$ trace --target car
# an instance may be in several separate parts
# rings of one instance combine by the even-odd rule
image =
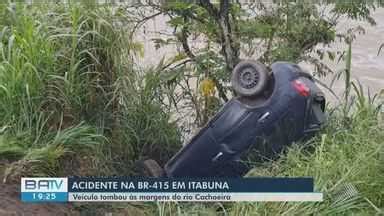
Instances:
[[[325,96],[315,83],[313,77],[304,71],[296,64],[285,62],[277,62],[272,64],[269,69],[261,63],[250,60],[245,60],[237,64],[232,73],[231,83],[236,96],[229,100],[213,118],[184,146],[162,168],[152,159],[142,161],[142,167],[148,176],[159,177],[240,177],[246,174],[250,168],[241,160],[252,150],[261,158],[274,158],[293,142],[311,137],[320,130],[326,119],[325,114]]]

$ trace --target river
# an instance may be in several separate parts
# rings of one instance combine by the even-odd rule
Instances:
[[[352,78],[357,79],[367,88],[369,88],[371,93],[376,93],[384,88],[384,49],[378,54],[379,46],[384,43],[384,8],[379,8],[372,12],[372,17],[376,20],[377,24],[371,27],[367,22],[359,21],[353,21],[346,19],[341,19],[336,28],[338,33],[345,32],[348,28],[360,26],[364,27],[366,33],[357,36],[352,45]],[[173,56],[181,48],[174,45],[165,47],[159,49],[155,49],[155,45],[152,40],[154,38],[161,38],[165,39],[170,37],[168,35],[172,34],[172,29],[168,28],[165,17],[158,16],[154,19],[149,21],[142,27],[137,39],[144,44],[144,57],[137,59],[139,64],[147,66],[158,64],[162,58],[168,58]],[[325,59],[324,61],[333,71],[338,71],[346,67],[343,61],[338,62]],[[337,41],[332,43],[328,49],[334,51],[344,51],[348,48],[345,43]],[[337,95],[341,95],[344,88],[343,81],[341,80],[335,82],[332,88]],[[192,47],[199,47],[203,41],[195,40],[191,41]],[[321,79],[329,85],[333,75]],[[308,64],[302,63],[300,65],[309,71],[313,70]],[[334,98],[331,96],[331,102]]]

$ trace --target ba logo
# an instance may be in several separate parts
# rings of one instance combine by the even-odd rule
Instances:
[[[21,185],[21,192],[67,192],[67,178],[22,178]]]

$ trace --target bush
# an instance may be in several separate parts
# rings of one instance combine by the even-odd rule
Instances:
[[[163,162],[168,158],[180,143],[179,133],[175,124],[169,123],[169,114],[165,113],[158,98],[153,98],[151,94],[158,92],[157,83],[150,80],[148,74],[143,77],[132,61],[133,54],[142,51],[141,45],[132,41],[129,36],[130,18],[122,9],[105,6],[93,7],[88,4],[76,3],[72,4],[40,3],[29,5],[20,3],[11,5],[1,4],[0,11],[1,20],[0,25],[1,32],[0,37],[0,128],[4,129],[0,144],[1,148],[0,155],[9,160],[14,161],[8,172],[25,166],[25,171],[19,171],[14,173],[26,173],[30,176],[37,175],[53,175],[76,172],[67,168],[66,162],[80,164],[97,173],[122,174],[132,174],[134,161],[143,157],[153,157]]]

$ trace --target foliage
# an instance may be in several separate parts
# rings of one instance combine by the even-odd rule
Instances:
[[[106,6],[92,7],[88,4],[77,3],[67,4],[48,3],[44,4],[1,4],[0,15],[6,18],[0,20],[0,102],[1,151],[2,158],[13,162],[8,171],[10,175],[55,175],[65,172],[74,174],[75,170],[66,169],[65,163],[76,163],[80,166],[85,166],[96,173],[114,173],[117,168],[119,174],[132,174],[134,161],[148,155],[162,161],[170,157],[180,143],[178,130],[174,124],[169,121],[170,115],[164,112],[160,100],[152,94],[161,94],[158,82],[148,73],[144,75],[132,62],[133,55],[143,52],[141,45],[132,41],[128,34],[130,17],[122,10]],[[65,162],[59,166],[59,160]]]
[[[261,212],[265,209],[268,209],[276,214],[319,214],[323,215],[336,214],[346,214],[354,212],[358,212],[365,213],[370,212],[373,214],[382,212],[383,200],[383,193],[376,188],[383,188],[383,170],[380,164],[383,163],[383,133],[380,133],[383,126],[381,109],[381,105],[377,106],[373,99],[369,101],[361,101],[347,114],[348,121],[342,121],[346,117],[342,109],[335,112],[329,119],[329,124],[319,136],[305,145],[298,144],[293,146],[286,155],[277,162],[268,165],[262,169],[256,169],[249,175],[296,176],[313,176],[315,180],[316,191],[322,191],[325,195],[325,201],[320,204],[264,204],[248,206],[242,206],[235,211],[242,209],[247,211],[254,209]],[[363,95],[360,99],[365,98]]]
[[[366,97],[362,88],[355,84],[357,88],[353,88],[357,96],[351,96],[350,100],[355,100],[354,105],[346,114],[342,107],[332,110],[328,109],[329,116],[327,125],[316,137],[304,143],[295,143],[277,161],[271,161],[260,164],[248,173],[248,177],[262,176],[283,177],[312,176],[315,181],[315,191],[324,192],[324,201],[319,203],[305,202],[288,202],[222,203],[209,204],[189,203],[158,203],[153,212],[163,215],[186,215],[197,214],[220,215],[354,215],[379,215],[383,213],[384,199],[384,192],[378,189],[384,187],[384,170],[382,165],[384,161],[384,134],[382,133],[384,120],[382,107],[384,100],[383,95],[377,95],[371,98]]]
[[[321,62],[325,56],[332,60],[343,58],[344,53],[326,52],[316,47],[320,44],[329,44],[339,37],[343,38],[348,45],[346,53],[345,85],[346,89],[344,104],[337,110],[330,110],[329,124],[320,135],[306,143],[295,144],[276,162],[265,163],[250,172],[249,176],[313,176],[316,180],[316,190],[324,192],[326,195],[324,203],[240,203],[221,206],[190,204],[158,204],[155,212],[166,215],[178,215],[206,213],[228,215],[277,215],[281,214],[292,215],[331,215],[360,213],[369,215],[382,212],[383,204],[383,193],[376,188],[383,188],[383,171],[380,166],[383,162],[383,136],[380,132],[383,128],[381,105],[377,106],[382,101],[376,101],[378,96],[372,98],[364,93],[361,86],[351,81],[351,44],[358,29],[351,29],[345,34],[336,34],[335,27],[340,17],[346,16],[352,19],[361,19],[375,25],[374,21],[370,16],[370,11],[383,3],[374,1],[354,1],[346,3],[342,1],[328,1],[315,4],[304,1],[276,1],[272,8],[259,2],[252,8],[243,8],[233,2],[230,9],[233,43],[240,43],[241,53],[248,57],[257,58],[267,64],[279,60],[286,60],[296,62],[307,61],[316,65],[316,75],[326,75],[332,71]],[[185,95],[184,99],[189,100],[198,117],[204,110],[203,104],[196,105],[196,101],[205,97],[204,92],[192,94],[188,83],[195,80],[202,89],[206,88],[206,80],[219,81],[215,83],[217,88],[227,86],[230,71],[222,47],[224,43],[220,34],[222,30],[216,18],[212,15],[210,7],[200,2],[196,4],[187,2],[169,2],[158,10],[169,16],[169,24],[175,31],[173,39],[158,40],[157,47],[178,43],[183,49],[180,54],[192,61],[164,71],[168,74],[173,74],[170,85],[180,87]],[[334,8],[327,14],[321,13],[321,8],[329,6],[328,4],[334,4]],[[194,46],[191,39],[204,39],[202,45]],[[218,10],[221,4],[211,5]],[[190,77],[190,80],[183,79],[179,77]]]
[[[213,81],[217,92],[214,96],[219,103],[227,101],[232,92],[229,86],[229,78],[234,65],[241,58],[249,58],[256,59],[268,65],[276,61],[307,62],[315,66],[314,75],[324,76],[334,71],[321,61],[326,57],[334,61],[343,57],[344,53],[329,51],[317,45],[328,45],[338,37],[347,37],[342,34],[336,34],[336,26],[340,18],[345,16],[351,19],[364,20],[372,24],[376,24],[369,13],[378,6],[382,6],[382,1],[362,1],[358,0],[346,3],[342,1],[321,1],[315,2],[302,0],[298,1],[285,0],[269,2],[255,1],[254,3],[242,4],[225,0],[215,3],[203,0],[199,1],[168,1],[158,4],[144,0],[136,4],[131,12],[142,18],[139,22],[141,25],[154,17],[161,15],[167,18],[167,25],[173,29],[173,34],[166,39],[162,38],[154,38],[153,40],[157,48],[175,44],[182,48],[175,56],[184,56],[169,64],[174,67],[166,68],[168,73],[178,74],[182,71],[180,76],[188,77],[188,79],[173,79],[167,81],[172,83],[173,89],[185,89],[189,92],[189,82],[209,79]],[[191,106],[187,108],[194,110],[197,125],[204,125],[212,114],[204,102],[204,95],[198,92],[192,97],[189,93],[185,93],[182,101],[188,101]],[[174,102],[175,110],[182,112],[180,105]]]
[[[112,141],[117,143],[111,146],[110,153],[111,160],[115,162],[118,170],[126,170],[127,173],[131,172],[135,162],[140,159],[153,158],[157,160],[162,165],[176,152],[180,145],[180,134],[175,123],[170,121],[170,113],[165,112],[160,104],[158,97],[161,92],[159,89],[160,79],[158,74],[150,70],[146,70],[142,76],[134,82],[128,77],[122,77],[116,83],[116,90],[120,95],[120,100],[121,108],[117,115],[119,119],[118,125],[112,133]]]

